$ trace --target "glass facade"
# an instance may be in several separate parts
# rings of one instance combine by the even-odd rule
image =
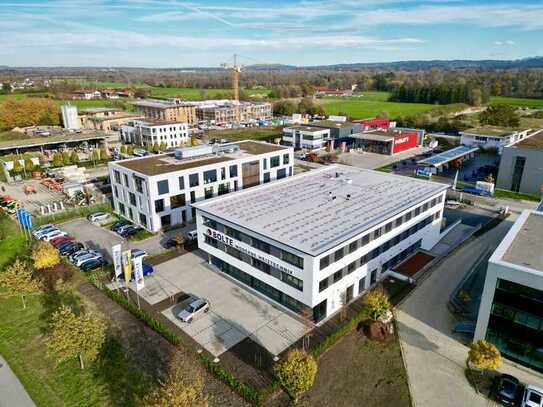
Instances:
[[[508,358],[539,371],[543,372],[543,291],[539,290],[502,279],[498,279],[490,315],[486,339],[495,344],[503,355]]]

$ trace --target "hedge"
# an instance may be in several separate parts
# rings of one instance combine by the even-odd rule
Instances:
[[[58,223],[68,221],[77,218],[81,217],[85,217],[90,214],[96,212],[105,212],[112,213],[112,206],[108,203],[102,203],[90,206],[86,206],[73,209],[70,209],[49,215],[43,216],[38,217],[35,222],[35,226],[39,226],[44,224],[53,223]]]

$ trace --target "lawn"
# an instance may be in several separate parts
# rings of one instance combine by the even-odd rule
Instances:
[[[232,94],[232,89],[208,89],[186,88],[167,88],[155,87],[151,89],[151,96],[161,98],[168,98],[177,97],[188,100],[200,100],[209,98],[211,99],[215,98],[219,94],[226,94],[224,93]]]
[[[4,266],[9,263],[17,257],[25,252],[25,239],[18,226],[10,217],[1,212],[0,217],[0,273]]]
[[[543,108],[543,99],[520,98],[506,97],[502,97],[494,96],[490,98],[490,104],[504,104],[518,106],[523,106],[537,108]]]

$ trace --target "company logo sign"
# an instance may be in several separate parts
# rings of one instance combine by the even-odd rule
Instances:
[[[218,241],[223,243],[228,246],[232,247],[247,255],[273,267],[290,275],[294,275],[295,271],[284,265],[274,260],[269,258],[255,250],[250,246],[234,239],[215,230],[208,228],[205,233],[210,237]]]
[[[399,138],[394,140],[394,144],[396,145],[405,143],[409,141],[411,139],[408,137],[402,137],[404,138]]]

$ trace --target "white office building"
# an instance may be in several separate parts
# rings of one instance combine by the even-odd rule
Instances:
[[[244,284],[249,290],[253,290],[286,308],[319,322],[329,317],[386,276],[392,268],[419,248],[430,249],[436,244],[440,237],[446,185],[373,171],[343,166],[328,166],[283,180],[196,204],[199,248],[208,253],[209,260],[217,269]]]
[[[153,232],[157,232],[163,228],[191,221],[194,217],[194,209],[191,204],[207,199],[290,176],[293,172],[293,148],[254,141],[243,141],[233,143],[197,146],[177,149],[175,154],[163,154],[112,162],[108,164],[112,186],[114,209],[116,213]]]
[[[283,143],[286,145],[292,146],[296,149],[318,150],[326,147],[331,138],[330,133],[330,129],[305,125],[301,125],[299,126],[287,127],[283,129]]]
[[[77,107],[68,103],[61,106],[61,111],[62,121],[64,128],[69,129],[76,130],[81,128],[81,120],[79,119]]]
[[[492,126],[481,126],[481,127],[470,129],[460,132],[461,137],[460,144],[471,147],[479,147],[485,149],[496,149],[500,155],[503,148],[507,146],[511,146],[521,141],[530,136],[531,129],[515,130]]]
[[[187,123],[169,121],[149,120],[137,121],[121,126],[121,138],[123,142],[144,146],[162,145],[164,142],[168,148],[181,146],[190,141],[189,131]]]

